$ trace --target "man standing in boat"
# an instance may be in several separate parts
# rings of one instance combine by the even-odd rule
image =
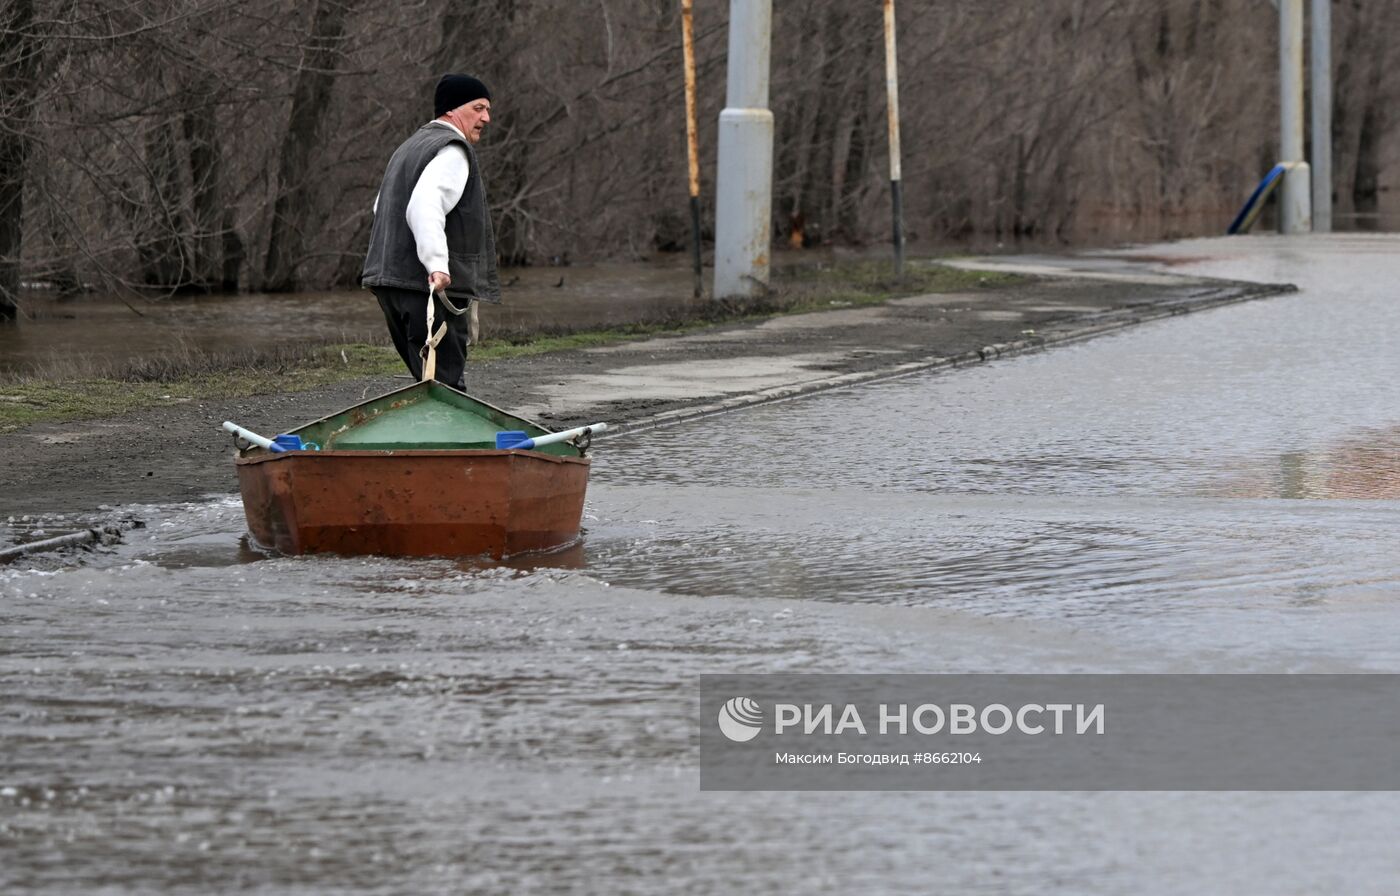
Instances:
[[[464,371],[468,340],[471,301],[500,302],[500,296],[493,229],[489,218],[486,189],[474,147],[490,119],[490,92],[482,81],[466,74],[443,75],[435,88],[434,117],[399,146],[389,161],[376,200],[368,250],[361,276],[361,285],[370,288],[380,302],[394,345],[412,374],[422,380],[428,340],[428,289],[432,291],[434,334],[443,333],[436,347],[434,379],[460,389],[465,387]]]

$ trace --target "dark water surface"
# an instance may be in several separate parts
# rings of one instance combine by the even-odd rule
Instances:
[[[0,373],[80,374],[115,369],[130,362],[171,354],[195,357],[212,353],[266,352],[303,343],[366,342],[387,344],[386,328],[377,301],[368,290],[353,289],[344,291],[178,297],[158,301],[82,296],[68,300],[40,293],[24,297],[24,314],[16,324],[0,327]],[[691,274],[676,258],[663,256],[650,263],[527,268],[504,271],[504,304],[482,308],[483,333],[598,328],[666,316],[677,304],[673,297],[691,294]]]
[[[1354,236],[1312,240],[1250,239],[1152,246],[1151,253],[1203,259],[1178,270],[1301,284],[1301,293],[1146,326],[1108,338],[949,374],[903,379],[600,442],[582,546],[563,554],[508,563],[261,557],[246,548],[238,500],[133,509],[149,523],[117,548],[82,559],[48,558],[0,570],[0,891],[8,892],[367,892],[1390,893],[1400,873],[1392,835],[1400,799],[1393,794],[731,794],[698,792],[695,703],[700,672],[1400,672],[1400,390],[1399,238]],[[76,520],[3,520],[14,534]]]

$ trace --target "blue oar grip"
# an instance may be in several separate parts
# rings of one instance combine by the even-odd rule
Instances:
[[[502,431],[497,433],[495,437],[497,449],[530,449],[534,447],[534,440],[524,431]]]

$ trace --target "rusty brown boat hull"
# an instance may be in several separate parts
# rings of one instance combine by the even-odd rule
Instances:
[[[497,557],[564,546],[578,539],[590,464],[586,457],[563,457],[535,451],[489,450],[429,450],[294,452],[238,457],[236,463],[248,526],[256,542],[286,554],[320,553],[455,557],[488,554]]]

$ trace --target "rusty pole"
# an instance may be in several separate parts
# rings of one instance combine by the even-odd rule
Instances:
[[[889,165],[892,195],[893,241],[896,277],[902,278],[904,262],[904,238],[903,227],[897,73],[896,38],[894,0],[883,0],[884,14],[884,31],[886,54],[886,74],[888,125]]]
[[[703,292],[703,273],[701,235],[700,193],[695,66],[693,36],[693,0],[682,0],[682,16],[685,82],[686,127],[688,148],[689,190],[694,276],[694,296],[699,299]]]

